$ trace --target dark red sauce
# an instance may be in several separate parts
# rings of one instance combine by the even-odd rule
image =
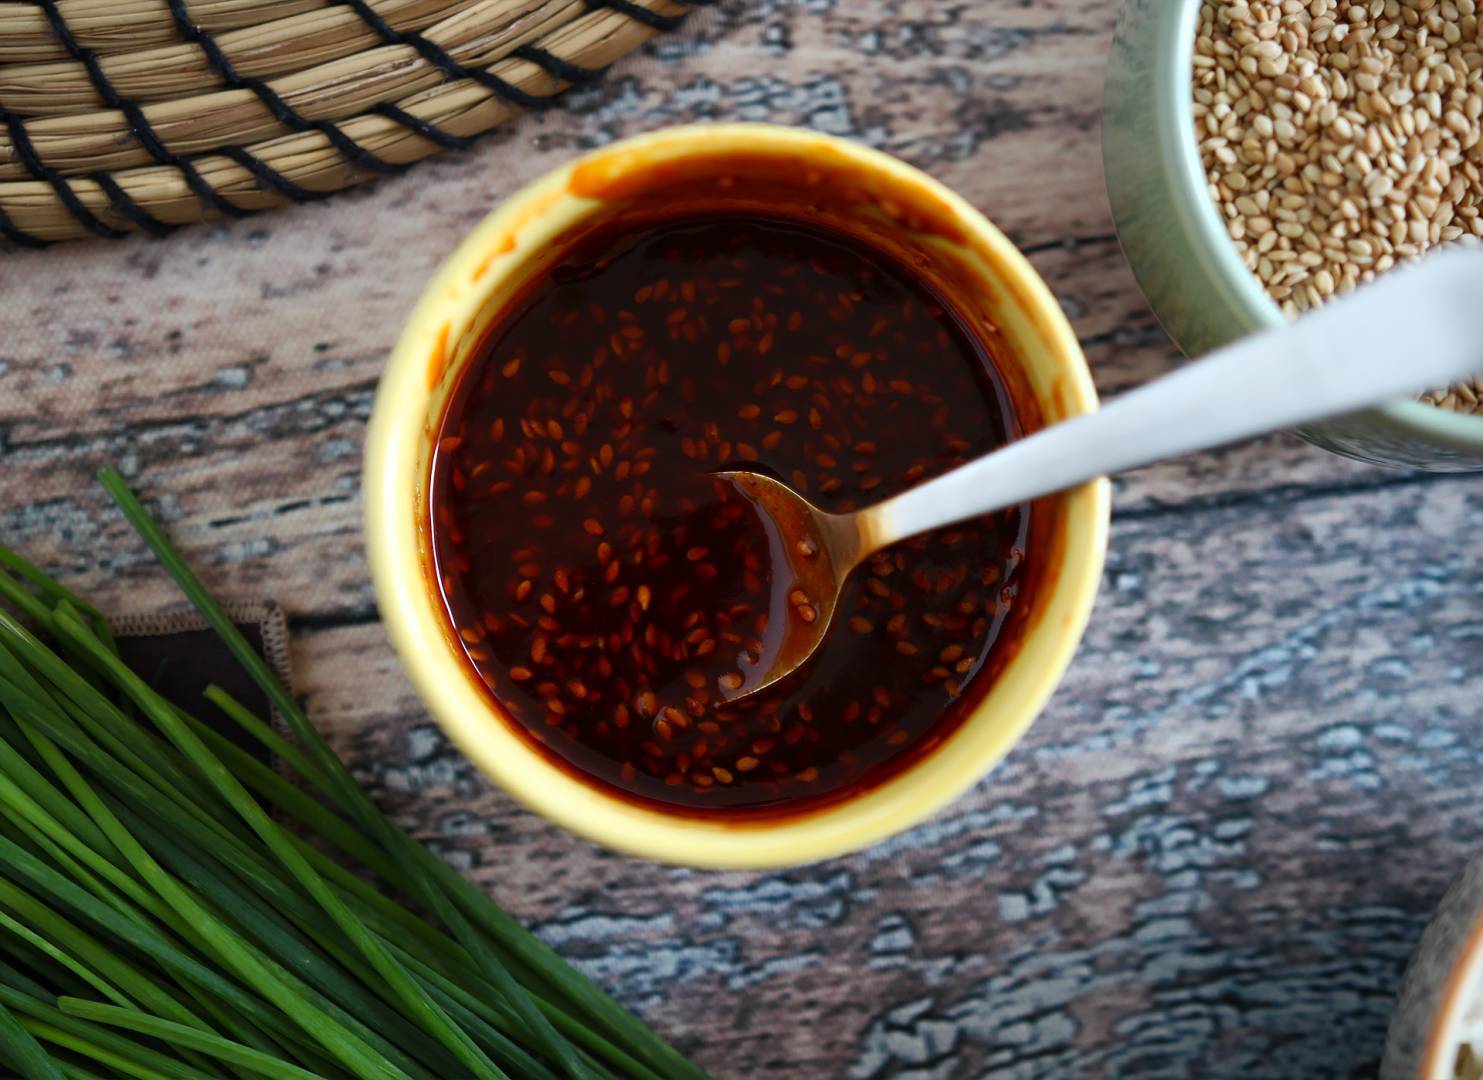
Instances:
[[[987,349],[916,275],[857,240],[779,218],[700,215],[655,226],[613,222],[580,240],[552,272],[497,320],[450,397],[432,467],[429,506],[434,567],[449,620],[478,676],[526,735],[566,768],[627,798],[689,814],[743,817],[808,809],[875,785],[939,743],[958,724],[1012,644],[1003,628],[1022,601],[1030,508],[1017,508],[901,544],[877,556],[846,584],[834,630],[805,669],[769,692],[726,706],[722,684],[741,653],[767,645],[771,569],[764,523],[708,471],[736,463],[771,471],[828,511],[845,511],[887,497],[1005,443],[1017,428],[1012,408]]]

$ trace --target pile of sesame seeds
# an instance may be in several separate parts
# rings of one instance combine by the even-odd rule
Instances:
[[[1476,0],[1203,0],[1194,56],[1195,129],[1213,197],[1246,264],[1289,317],[1307,310],[1439,245],[1483,239],[1483,44]],[[1447,410],[1483,415],[1483,377],[1422,398]]]

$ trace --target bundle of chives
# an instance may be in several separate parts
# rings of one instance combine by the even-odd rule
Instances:
[[[179,585],[288,722],[296,740],[285,738],[218,687],[207,692],[211,703],[299,775],[297,785],[153,689],[120,660],[102,613],[2,546],[0,609],[0,1065],[29,1080],[76,1078],[355,1077],[421,1080],[453,1078],[701,1078],[703,1074],[438,858],[380,815],[286,689],[204,589],[117,473],[104,469],[101,482]],[[368,882],[367,871],[418,908],[405,907]]]

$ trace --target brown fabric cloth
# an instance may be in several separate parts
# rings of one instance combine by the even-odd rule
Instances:
[[[202,699],[205,689],[214,683],[260,716],[271,716],[274,727],[281,729],[280,721],[269,700],[194,609],[176,612],[129,616],[110,621],[123,660],[158,692],[267,763],[276,765],[267,749]],[[282,608],[269,601],[224,604],[228,615],[288,687],[292,688],[286,619]]]

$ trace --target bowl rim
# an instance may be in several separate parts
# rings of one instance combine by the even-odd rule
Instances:
[[[1210,255],[1212,268],[1239,309],[1238,313],[1253,329],[1280,326],[1286,317],[1240,258],[1208,190],[1209,180],[1199,153],[1193,107],[1193,65],[1199,13],[1204,0],[1184,0],[1177,17],[1173,74],[1176,81],[1174,102],[1176,178],[1193,213],[1201,244]],[[1363,415],[1403,436],[1419,436],[1428,441],[1461,451],[1483,451],[1483,416],[1455,413],[1413,400],[1401,400],[1363,411]]]
[[[1447,1076],[1451,1074],[1452,1059],[1461,1043],[1459,1031],[1468,1002],[1466,994],[1483,979],[1483,909],[1474,914],[1465,939],[1434,1006],[1432,1023],[1428,1027],[1419,1060],[1417,1075],[1421,1077]]]
[[[931,177],[876,150],[819,133],[770,125],[721,124],[666,128],[619,142],[558,167],[509,197],[467,235],[429,281],[383,371],[367,431],[363,483],[367,556],[385,629],[419,696],[443,729],[476,765],[519,803],[572,832],[622,852],[672,864],[720,868],[774,868],[819,860],[867,846],[917,824],[973,786],[1002,759],[1038,715],[1079,647],[1102,578],[1110,521],[1110,483],[1101,479],[1059,496],[1065,533],[1061,566],[1042,595],[1043,615],[997,682],[1015,688],[1014,707],[986,722],[984,700],[934,752],[862,795],[800,815],[742,823],[693,818],[642,807],[601,790],[547,760],[498,713],[487,693],[475,688],[462,655],[454,657],[441,610],[425,580],[416,497],[432,390],[428,376],[429,355],[442,352],[459,311],[472,311],[470,294],[488,294],[490,280],[519,271],[511,251],[523,250],[526,234],[564,205],[578,221],[603,204],[569,192],[574,169],[633,159],[640,155],[711,154],[757,149],[783,154],[825,153],[928,192],[947,205],[1013,284],[1022,309],[1054,359],[1058,388],[1068,415],[1096,410],[1097,398],[1089,367],[1063,310],[1024,256],[970,204]]]

